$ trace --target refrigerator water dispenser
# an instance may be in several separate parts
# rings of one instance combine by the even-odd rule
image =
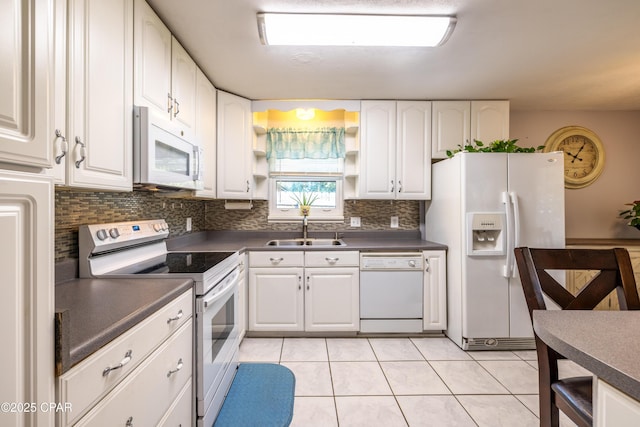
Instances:
[[[476,213],[467,213],[467,255],[483,256],[502,255],[506,255],[505,234],[506,236],[505,223],[505,214],[497,212],[493,213]]]

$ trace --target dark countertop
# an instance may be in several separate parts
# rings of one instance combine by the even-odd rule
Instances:
[[[536,333],[546,344],[566,357],[582,366],[613,386],[640,401],[640,364],[637,359],[640,352],[639,332],[640,328],[640,311],[596,311],[574,310],[536,310],[533,314],[533,323]]]
[[[56,345],[56,374],[60,375],[76,364],[152,314],[162,307],[188,290],[194,285],[191,279],[76,279],[55,285]]]
[[[207,232],[194,233],[176,238],[167,241],[169,251],[243,251],[320,250],[331,250],[342,251],[347,250],[370,251],[404,251],[427,250],[446,250],[448,246],[438,243],[422,240],[418,231],[368,231],[364,232],[356,231],[340,233],[340,238],[345,242],[346,246],[266,246],[267,241],[275,239],[301,238],[301,233],[287,232],[227,231],[211,231]],[[309,238],[333,238],[335,233],[329,232],[309,232]]]
[[[632,247],[636,246],[640,247],[640,239],[604,239],[582,238],[566,238],[566,246],[590,246],[623,247]]]

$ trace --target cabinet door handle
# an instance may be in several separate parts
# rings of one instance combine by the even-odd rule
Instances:
[[[132,350],[128,350],[125,355],[125,356],[119,364],[113,367],[106,367],[103,371],[101,375],[106,376],[112,371],[120,369],[130,362],[132,359]]]
[[[176,316],[168,319],[167,322],[167,324],[169,324],[174,321],[176,321],[182,318],[183,316],[183,311],[184,310],[180,309]]]
[[[302,277],[300,276],[298,276],[298,289],[301,290],[302,288],[301,281],[302,283]]]
[[[249,180],[246,180],[246,192],[248,193],[250,190],[250,185]]]
[[[175,100],[174,98],[174,103],[175,107],[174,112],[174,117],[176,117],[179,113],[180,112],[179,107],[179,103],[176,98]]]
[[[170,114],[173,108],[173,99],[170,93],[167,93],[167,98],[168,96],[167,103],[168,101],[167,108],[167,112]]]
[[[272,264],[278,264],[284,260],[285,259],[281,257],[277,258],[271,257],[269,259]]]
[[[309,290],[310,290],[310,276],[306,276],[306,289]]]
[[[326,257],[325,259],[328,263],[332,265],[336,264],[339,260],[339,258],[337,257]]]
[[[402,192],[402,184],[401,180],[398,180],[398,191],[399,193]]]
[[[167,378],[169,378],[172,374],[176,373],[182,369],[183,367],[183,362],[182,358],[180,358],[177,364],[176,369],[170,370],[169,370],[167,374]]]
[[[392,180],[390,181],[391,185],[391,190],[389,191],[393,193],[395,189],[394,180]]]
[[[76,136],[75,139],[76,147],[80,146],[79,150],[75,150],[78,154],[76,157],[77,159],[78,155],[79,155],[80,159],[75,161],[75,167],[79,169],[80,168],[80,164],[85,160],[86,156],[86,152],[85,145],[81,140],[80,138]]]
[[[133,418],[131,415],[127,420],[125,426],[126,427],[133,427]]]
[[[55,131],[56,142],[60,141],[59,142],[59,150],[56,151],[61,153],[55,157],[55,160],[56,164],[60,164],[63,157],[67,154],[68,148],[68,144],[66,138],[61,132],[58,128]]]
[[[425,272],[430,272],[430,266],[429,259],[427,258],[425,258]]]

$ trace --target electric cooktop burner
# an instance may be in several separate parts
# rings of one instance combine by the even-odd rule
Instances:
[[[202,273],[206,272],[230,256],[234,254],[234,252],[170,252],[165,255],[165,261],[156,265],[134,272],[134,274],[147,274],[162,273],[166,274],[179,273]]]

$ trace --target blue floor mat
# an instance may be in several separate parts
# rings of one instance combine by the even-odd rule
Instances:
[[[293,412],[295,381],[294,374],[287,368],[281,365],[264,363],[241,363],[223,405],[214,423],[214,427],[286,427],[291,423]]]

